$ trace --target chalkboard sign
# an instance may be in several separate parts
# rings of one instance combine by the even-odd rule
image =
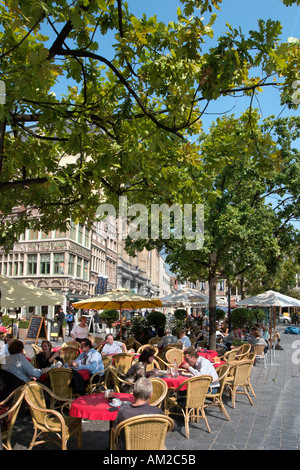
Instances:
[[[38,339],[46,339],[47,341],[47,334],[46,329],[45,318],[41,316],[32,316],[30,320],[30,321],[27,333],[26,340],[35,340],[36,344]]]
[[[51,321],[51,327],[50,336],[54,338],[58,338],[60,331],[60,323],[59,323],[56,321]]]

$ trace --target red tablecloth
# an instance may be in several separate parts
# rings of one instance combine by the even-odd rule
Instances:
[[[162,378],[167,384],[168,388],[177,388],[179,385],[190,377],[186,376],[180,376],[178,377],[162,377]],[[187,386],[185,386],[187,385],[183,386],[181,390],[186,390]]]
[[[109,401],[112,400],[105,397],[104,393],[95,393],[93,394],[87,395],[77,398],[72,402],[70,410],[70,416],[93,420],[103,420],[114,421],[116,418],[119,410],[111,412],[107,410],[110,408]],[[128,393],[114,393],[114,398],[118,398],[124,401],[131,401],[132,403],[135,401],[133,395]]]
[[[2,326],[0,326],[0,332],[2,333],[6,333],[7,331],[6,327]]]
[[[80,376],[81,374],[84,380],[88,380],[90,376],[89,373],[90,372],[86,369],[74,369],[78,371],[79,374],[80,372]]]
[[[89,371],[86,369],[79,369],[81,370],[74,369],[78,371],[85,381],[89,379]],[[39,379],[40,382],[45,382],[45,381],[47,378],[47,374],[42,374]]]
[[[202,351],[202,350],[198,352],[198,356],[199,356],[203,357],[209,360],[213,359],[213,358],[218,356],[218,353],[216,351],[210,350]]]

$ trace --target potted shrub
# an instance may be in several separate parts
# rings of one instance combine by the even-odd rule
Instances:
[[[157,332],[158,332],[158,336],[160,336],[160,331],[164,330],[166,323],[166,316],[162,313],[158,311],[152,311],[147,315],[146,320],[147,325],[154,327]]]
[[[25,340],[27,335],[27,331],[29,326],[29,320],[20,320],[18,324],[18,336],[20,340]]]
[[[113,327],[113,323],[117,321],[119,318],[119,311],[115,309],[110,309],[106,310],[103,310],[99,317],[106,325],[109,330],[111,330]]]

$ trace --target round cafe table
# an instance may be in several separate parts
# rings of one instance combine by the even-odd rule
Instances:
[[[218,353],[216,351],[212,350],[202,350],[198,352],[198,356],[204,357],[205,358],[209,360],[212,360],[213,358],[218,356]]]
[[[92,420],[114,421],[116,418],[118,413],[118,409],[115,411],[107,411],[110,407],[109,402],[111,399],[105,397],[104,393],[95,393],[93,394],[85,395],[75,399],[71,404],[70,413],[69,411],[70,416],[75,417]],[[114,393],[113,398],[118,398],[122,401],[129,401],[133,403],[135,400],[132,394],[126,393]]]
[[[192,376],[192,374],[188,375],[180,375],[177,377],[160,377],[161,379],[165,381],[169,389],[175,389],[183,382],[189,378],[193,377]],[[187,388],[186,384],[185,386],[183,386],[181,390],[186,390]]]

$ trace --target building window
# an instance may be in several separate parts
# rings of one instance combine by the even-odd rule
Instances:
[[[63,275],[64,273],[64,253],[56,253],[58,254],[54,254],[54,259],[53,257],[54,262],[53,267],[54,268],[53,271],[54,274]]]
[[[50,254],[41,254],[40,259],[40,274],[49,275],[50,273]]]
[[[84,260],[83,275],[83,279],[86,280],[88,279],[88,260]]]
[[[90,244],[89,245],[90,232],[86,227],[85,230],[85,243],[84,243],[87,248],[89,248]]]
[[[81,224],[79,224],[78,227],[78,243],[82,244],[83,238],[83,234],[84,226]]]
[[[39,231],[37,230],[30,229],[29,232],[29,238],[30,240],[34,239],[34,240],[38,239],[39,233]]]
[[[66,233],[64,232],[62,232],[58,230],[56,230],[54,236],[56,238],[66,238]]]
[[[41,238],[44,239],[50,239],[52,237],[52,233],[51,231],[49,232],[42,232],[41,234]]]
[[[199,284],[199,290],[201,291],[205,291],[205,281],[200,281]]]
[[[82,258],[79,258],[78,256],[77,261],[77,265],[76,276],[77,278],[81,278],[82,276],[81,272],[82,270]]]
[[[75,256],[71,254],[69,256],[69,275],[74,276],[75,268],[74,270],[75,266]]]
[[[30,275],[36,275],[37,273],[37,255],[33,254],[35,255],[28,255],[27,258],[27,274]]]
[[[218,290],[223,291],[224,291],[224,280],[222,280],[218,282]]]

